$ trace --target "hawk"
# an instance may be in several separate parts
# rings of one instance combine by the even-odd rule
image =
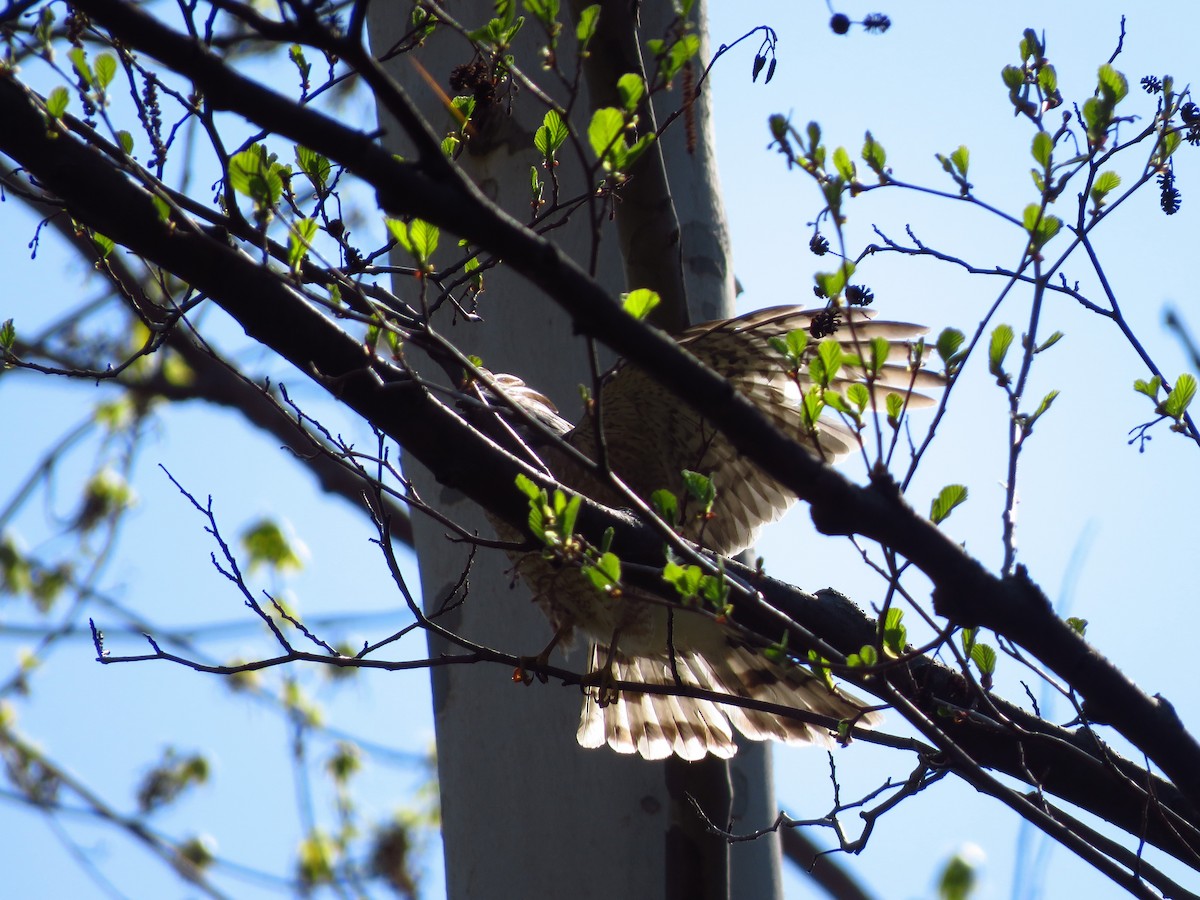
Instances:
[[[616,596],[598,589],[576,566],[556,564],[539,552],[514,554],[514,571],[528,583],[556,633],[542,660],[557,642],[581,631],[590,643],[584,705],[576,738],[581,745],[639,754],[646,759],[728,757],[736,752],[735,731],[750,739],[832,745],[830,730],[794,719],[706,699],[626,690],[617,695],[605,686],[614,682],[703,689],[718,694],[769,702],[867,726],[879,720],[857,700],[805,669],[769,660],[714,616],[623,586]],[[762,527],[780,518],[796,499],[792,493],[740,454],[721,433],[636,366],[621,362],[602,379],[596,402],[601,410],[605,457],[612,472],[644,501],[661,488],[685,498],[684,470],[711,478],[716,495],[708,515],[685,515],[678,530],[685,538],[722,556],[733,556],[751,546]],[[873,339],[886,341],[887,361],[871,382],[880,410],[888,393],[899,393],[909,409],[933,402],[919,391],[940,385],[941,378],[913,363],[912,343],[927,330],[912,324],[874,321],[867,311],[810,310],[784,305],[696,326],[677,336],[679,344],[723,376],[776,423],[822,460],[833,461],[860,446],[854,430],[835,418],[822,417],[816,430],[807,425],[801,396],[810,386],[806,367],[793,365],[777,342],[795,330],[835,337],[847,359],[831,387],[843,392],[851,383],[867,383],[860,359],[869,359]],[[575,426],[560,416],[549,400],[510,374],[494,377],[507,399],[551,428],[563,441],[590,458],[597,458],[596,417],[589,413]],[[605,505],[621,508],[629,504],[612,486],[553,446],[539,449],[540,459],[560,483]],[[500,526],[501,537],[516,538],[514,530]],[[819,341],[813,339],[805,353],[815,353]]]

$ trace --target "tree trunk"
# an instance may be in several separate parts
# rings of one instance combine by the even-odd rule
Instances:
[[[538,684],[523,688],[493,666],[457,666],[432,669],[448,897],[458,900],[485,896],[603,898],[722,898],[732,896],[779,898],[777,840],[735,845],[732,856],[724,842],[706,833],[687,798],[694,795],[714,821],[759,825],[775,815],[766,747],[745,747],[732,763],[654,762],[578,747],[574,737],[582,699],[578,690]],[[502,268],[487,272],[479,310],[486,323],[469,324],[448,314],[441,331],[493,371],[515,373],[556,402],[564,416],[576,421],[581,413],[576,385],[591,383],[585,344],[573,336],[570,322],[525,281]],[[667,133],[660,160],[643,159],[642,166],[665,165],[668,209],[651,199],[656,229],[673,220],[677,235],[657,234],[654,240],[681,251],[663,262],[675,268],[694,322],[730,313],[734,292],[728,245],[716,174],[707,101],[694,105],[696,145],[689,153],[681,127]],[[551,634],[523,584],[512,586],[506,557],[494,551],[479,551],[469,571],[465,599],[438,622],[472,639],[518,654],[536,654]],[[536,161],[532,137],[546,110],[522,91],[507,114],[493,119],[461,163],[490,198],[519,220],[529,219],[529,166]],[[469,547],[446,540],[446,528],[416,513],[414,531],[426,610],[432,614],[450,597],[468,565]],[[619,207],[623,236],[604,218],[596,275],[612,294],[653,283],[625,284],[628,276],[653,281],[656,275],[624,261],[619,250],[645,221]],[[476,505],[440,486],[412,460],[404,468],[423,499],[451,518],[490,537],[491,531]],[[472,49],[462,38],[441,27],[419,53],[420,63],[447,94],[450,70],[472,60]],[[401,55],[391,63],[391,73],[420,103],[435,127],[449,126],[450,116],[420,70]],[[375,54],[384,53],[406,29],[408,7],[375,3],[368,22]],[[564,250],[586,266],[591,256],[593,235],[586,207],[552,234]],[[545,86],[552,82],[534,66],[539,29],[528,20],[513,49],[519,64]],[[459,22],[473,29],[492,16],[492,3],[473,0],[450,9]],[[559,170],[563,198],[585,190],[574,157],[568,155]],[[642,9],[644,34],[658,37],[670,16],[668,3]],[[598,91],[591,87],[577,104],[575,128],[583,135]],[[630,4],[604,3],[600,20],[617,29]],[[381,119],[389,149],[405,154],[407,145],[395,123]],[[560,45],[560,65],[571,71],[574,27],[566,26]],[[395,292],[412,299],[413,279],[396,279]],[[575,647],[566,662],[582,668],[585,648]],[[431,655],[449,650],[431,637]],[[678,89],[663,103],[679,105]]]

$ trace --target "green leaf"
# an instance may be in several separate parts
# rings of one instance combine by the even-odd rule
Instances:
[[[1019,46],[1021,57],[1023,61],[1032,61],[1036,63],[1046,54],[1042,43],[1036,32],[1031,28],[1026,28],[1023,32],[1023,36]]]
[[[1096,97],[1090,97],[1083,104],[1082,113],[1088,133],[1089,140],[1098,144],[1111,117],[1111,111]]]
[[[1053,346],[1064,337],[1064,333],[1060,331],[1055,331],[1052,335],[1034,349],[1035,354],[1043,352]]]
[[[969,149],[964,145],[960,145],[950,156],[951,161],[960,176],[964,178],[967,176],[970,154]]]
[[[16,340],[16,333],[13,319],[9,318],[0,325],[0,349],[6,352],[11,352]]]
[[[869,373],[876,377],[880,376],[891,353],[892,346],[885,337],[877,336],[871,339],[869,347]]]
[[[809,667],[813,673],[819,677],[828,688],[833,689],[833,681],[829,667],[829,661],[814,650],[808,650],[807,655]]]
[[[1107,63],[1100,66],[1098,74],[1098,83],[1105,100],[1110,106],[1114,106],[1128,95],[1128,82],[1124,75]]]
[[[550,109],[544,116],[543,123],[535,133],[535,146],[544,157],[551,158],[567,139],[569,132],[565,122],[556,110]]]
[[[823,390],[818,383],[805,392],[803,399],[803,407],[804,421],[812,433],[815,433],[817,423],[825,407]],[[819,360],[813,359],[813,365],[822,365]],[[812,367],[810,365],[810,377]]]
[[[885,399],[885,406],[889,422],[894,425],[898,424],[901,415],[904,407],[904,399],[899,393],[893,392],[889,392]]]
[[[833,155],[833,162],[836,170],[845,182],[852,182],[856,180],[856,168],[848,153],[844,147],[839,146],[835,151]]]
[[[1012,65],[1007,65],[1003,67],[1001,74],[1003,83],[1008,87],[1011,93],[1015,92],[1021,88],[1025,81],[1025,75],[1024,70],[1020,67]]]
[[[1186,373],[1179,376],[1163,404],[1163,413],[1178,421],[1182,418],[1195,395],[1197,388],[1197,381],[1195,377]]]
[[[886,164],[886,153],[882,145],[874,139],[870,131],[866,131],[862,152],[862,158],[876,175],[880,177],[881,181],[887,179]]]
[[[628,170],[653,143],[656,139],[656,134],[648,133],[641,137],[631,146],[627,150],[621,149],[620,157],[615,160],[614,168],[624,171]]]
[[[516,475],[515,484],[519,491],[532,501],[540,501],[542,494],[542,489],[533,481],[523,474]]]
[[[558,18],[560,10],[559,0],[524,0],[523,5],[524,9],[536,18],[549,31],[554,33],[558,26]]]
[[[1182,141],[1182,135],[1180,131],[1167,131],[1162,135],[1160,147],[1157,154],[1159,164],[1164,163],[1178,148]]]
[[[100,253],[101,259],[107,259],[115,247],[115,244],[113,240],[97,232],[93,232],[90,237]]]
[[[1044,169],[1049,168],[1053,147],[1053,140],[1050,134],[1045,131],[1038,131],[1033,138],[1032,149],[1032,153],[1033,157]]]
[[[116,135],[119,143],[123,150],[127,155],[132,153],[134,146],[134,139],[130,132],[125,130],[119,130]]]
[[[802,359],[810,339],[810,333],[805,329],[796,329],[788,332],[785,338],[785,342],[788,355],[798,361]]]
[[[683,470],[682,474],[684,485],[689,497],[699,502],[705,515],[710,512],[715,501],[716,493],[716,488],[712,479],[698,472],[687,470]]]
[[[409,227],[409,233],[412,240],[412,251],[422,265],[427,264],[438,246],[440,230],[430,223],[420,219],[413,219]]]
[[[309,252],[313,240],[318,230],[318,221],[310,217],[296,221],[289,232],[289,245],[288,258],[289,268],[294,272],[298,272],[301,264]]]
[[[964,333],[958,329],[947,327],[939,334],[935,346],[937,353],[947,367],[953,362],[957,362],[956,354],[966,339]]]
[[[703,574],[699,566],[695,565],[682,566],[670,560],[663,569],[663,580],[674,586],[677,592],[683,599],[695,598],[699,592]]]
[[[399,219],[385,218],[385,224],[394,239],[407,251],[411,253],[412,249],[407,223]]]
[[[332,166],[328,158],[321,154],[297,144],[294,148],[295,157],[298,166],[319,194],[324,191],[332,171]]]
[[[878,654],[874,646],[868,644],[861,647],[860,651],[856,655],[861,666],[872,666],[878,663]]]
[[[581,10],[578,17],[576,32],[581,51],[586,51],[596,32],[597,24],[601,8],[599,4],[593,4]]]
[[[524,23],[524,17],[515,17],[515,6],[511,3],[496,4],[498,12],[503,6],[503,11],[500,16],[491,20],[483,27],[468,33],[468,37],[473,41],[490,46],[493,50],[502,52],[511,45],[516,35],[521,29]]]
[[[1086,634],[1086,630],[1088,625],[1088,620],[1076,617],[1070,617],[1066,619],[1066,623],[1078,634],[1082,637]]]
[[[981,672],[986,676],[994,674],[996,668],[997,656],[995,649],[987,644],[979,643],[975,643],[970,653],[970,657],[976,664]]]
[[[789,131],[789,120],[784,116],[780,114],[773,114],[768,117],[768,128],[771,135],[774,140],[782,143],[786,142]]]
[[[54,37],[53,27],[55,22],[55,15],[53,9],[49,6],[44,6],[40,12],[39,20],[34,32],[38,43],[46,49],[50,50],[52,41]]]
[[[672,491],[665,489],[658,489],[652,493],[650,499],[652,507],[663,520],[673,527],[678,524],[679,506],[677,497]]]
[[[303,567],[302,554],[304,553],[303,546],[292,542],[283,529],[276,521],[269,519],[262,519],[248,527],[241,535],[241,543],[249,558],[249,569],[252,571],[262,564],[279,571],[290,570],[297,570]]]
[[[836,391],[832,390],[825,390],[822,396],[826,406],[836,411],[852,417],[854,416],[856,412],[842,395]]]
[[[655,308],[660,304],[661,299],[657,292],[646,288],[639,288],[622,295],[622,303],[624,310],[638,320],[643,320]]]
[[[699,52],[700,44],[700,37],[695,34],[686,34],[670,45],[664,54],[660,48],[655,54],[659,59],[659,71],[663,80],[670,83],[691,58]],[[646,45],[650,46],[654,42],[648,41]]]
[[[825,339],[818,345],[818,355],[823,365],[824,371],[822,380],[818,382],[824,387],[829,387],[836,378],[843,363],[844,354],[840,342],[834,339]]]
[[[73,47],[67,54],[68,58],[72,63],[74,69],[79,76],[81,80],[90,86],[94,84],[94,76],[88,63],[86,53],[82,47]]]
[[[1026,433],[1032,430],[1033,425],[1050,407],[1059,394],[1059,390],[1052,390],[1045,395],[1033,415],[1027,419],[1024,426]]]
[[[806,131],[809,141],[809,150],[815,153],[820,144],[821,138],[821,129],[818,122],[810,121],[806,127]]]
[[[934,524],[938,524],[946,519],[954,508],[966,501],[968,494],[968,490],[966,486],[959,484],[952,484],[943,488],[936,499],[932,502],[929,517]]]
[[[817,288],[822,292],[822,296],[829,298],[839,297],[855,271],[855,265],[849,261],[844,261],[837,271],[829,273],[816,273],[814,277]]]
[[[611,107],[597,109],[594,113],[588,129],[589,142],[598,159],[604,160],[611,155],[612,149],[619,142],[623,144],[623,132],[625,128],[625,118],[621,110]]]
[[[614,553],[606,552],[599,559],[596,564],[583,566],[582,570],[585,575],[598,590],[606,593],[619,586],[621,578],[621,563],[619,559]]]
[[[282,195],[283,186],[282,175],[285,169],[268,155],[266,147],[260,144],[254,144],[246,150],[232,156],[229,162],[228,178],[234,190],[251,198],[259,210],[276,206]]]
[[[1003,370],[1003,363],[1014,337],[1013,329],[1008,324],[1001,324],[994,329],[991,335],[989,346],[989,372],[999,380],[1007,377]]]
[[[969,859],[961,854],[956,854],[947,863],[940,876],[938,887],[938,900],[968,900],[976,886],[976,874],[975,867]]]
[[[705,575],[700,578],[699,589],[699,594],[708,605],[723,613],[727,612],[725,608],[730,588],[722,576]]]
[[[1139,379],[1134,381],[1134,390],[1144,394],[1152,399],[1156,399],[1157,395],[1162,383],[1160,376],[1155,376],[1149,381]]]
[[[571,537],[575,531],[575,525],[581,505],[582,499],[581,495],[571,495],[559,513],[559,527],[560,533],[563,538]],[[556,500],[562,495],[562,491],[556,491]]]
[[[547,543],[548,513],[547,496],[545,490],[533,485],[535,493],[529,495],[529,514],[527,523],[530,532],[540,542]],[[517,486],[524,491],[520,479],[525,476],[518,475]]]
[[[106,53],[102,53],[97,58],[95,62],[95,74],[97,83],[102,90],[107,88],[115,76],[117,68],[117,63],[116,59],[112,54]]]
[[[903,654],[907,644],[906,628],[902,623],[904,611],[896,607],[890,607],[886,615],[883,632],[883,642],[886,648],[894,655],[899,656]]]
[[[292,44],[289,48],[288,52],[289,58],[297,70],[303,83],[307,84],[311,71],[311,64],[307,62],[303,49],[300,44]]]
[[[624,109],[629,113],[635,112],[645,93],[645,84],[640,75],[633,73],[628,73],[618,78],[617,89]]]
[[[1062,224],[1062,219],[1052,215],[1044,215],[1033,232],[1031,243],[1036,251],[1038,250],[1050,241],[1060,231]]]
[[[860,414],[864,412],[870,401],[870,394],[866,386],[860,382],[855,382],[848,387],[846,392],[847,398],[856,408]]]
[[[973,628],[963,628],[960,633],[961,642],[964,655],[969,657],[976,642],[977,634],[977,629]]]
[[[544,505],[538,502],[531,501],[529,514],[527,524],[530,532],[534,538],[541,542],[546,543],[547,539],[546,509]]]
[[[61,118],[69,105],[70,95],[68,91],[65,87],[60,86],[53,89],[48,96],[46,100],[46,105],[47,111],[51,118],[57,120]]]
[[[429,264],[429,259],[437,246],[440,232],[436,226],[419,219],[413,219],[409,224],[397,219],[386,218],[385,223],[389,231],[403,249],[413,256],[419,266],[424,267]]]
[[[468,95],[460,95],[454,97],[451,102],[451,110],[458,124],[460,131],[470,119],[474,112],[476,104],[476,100],[474,96]]]
[[[334,879],[335,860],[339,855],[337,845],[333,839],[320,829],[313,829],[301,842],[296,854],[296,866],[301,883],[311,889],[311,886],[331,883]]]
[[[1023,213],[1023,224],[1027,232],[1033,235],[1038,227],[1043,217],[1044,209],[1042,204],[1032,203],[1026,206]]]
[[[782,338],[776,336],[768,338],[769,345],[786,359],[790,366],[798,369],[803,363],[806,349],[809,344],[810,335],[806,329],[796,329],[789,332]]]
[[[1038,83],[1044,94],[1050,95],[1056,93],[1058,83],[1056,69],[1051,65],[1048,64],[1041,67],[1038,71]]]
[[[1110,192],[1120,186],[1121,182],[1120,176],[1114,171],[1108,170],[1098,175],[1093,184],[1092,191],[1093,198],[1098,194],[1102,196]]]

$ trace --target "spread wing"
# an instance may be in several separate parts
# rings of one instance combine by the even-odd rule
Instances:
[[[685,498],[681,470],[697,471],[713,479],[717,493],[712,516],[707,522],[688,516],[684,535],[728,556],[751,546],[763,526],[781,517],[795,499],[793,494],[742,456],[725,437],[636,366],[620,364],[607,377],[600,391],[606,450],[612,468],[643,499],[664,487]],[[724,377],[774,421],[782,431],[804,441],[812,453],[831,462],[859,447],[855,431],[826,412],[814,437],[805,420],[801,397],[811,384],[804,372],[790,373],[788,361],[770,342],[796,330],[811,330],[829,312],[785,305],[698,326],[679,335],[679,343]],[[873,384],[876,405],[882,410],[887,392],[906,396],[909,409],[933,403],[926,391],[942,386],[939,375],[909,366],[910,346],[927,329],[907,323],[873,321],[868,312],[856,310],[844,315],[834,335],[847,357],[869,358],[872,339],[881,338],[888,343],[888,359]],[[594,421],[589,416],[567,435],[568,442],[590,456],[596,453]],[[832,386],[842,391],[853,382],[867,383],[862,366],[845,364]],[[606,490],[595,499],[620,505]],[[812,352],[820,341],[811,340]]]

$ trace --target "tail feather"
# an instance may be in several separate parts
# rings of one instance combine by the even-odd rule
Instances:
[[[710,700],[677,695],[623,691],[619,700],[602,708],[590,691],[586,697],[576,738],[583,747],[609,746],[619,753],[640,755],[647,759],[663,759],[673,754],[688,760],[698,760],[709,754],[728,759],[736,752],[734,730],[750,740],[776,740],[791,744],[817,744],[832,748],[834,741],[829,729],[785,716]],[[869,727],[881,721],[877,714],[861,715],[861,702],[839,690],[828,688],[819,678],[799,668],[784,669],[745,647],[729,646],[718,658],[684,650],[677,651],[673,665],[664,657],[615,657],[613,675],[618,681],[670,687],[681,685],[736,697],[759,700],[840,719],[857,718],[856,724]],[[608,649],[598,645],[592,648],[590,671],[595,671],[607,661]]]

